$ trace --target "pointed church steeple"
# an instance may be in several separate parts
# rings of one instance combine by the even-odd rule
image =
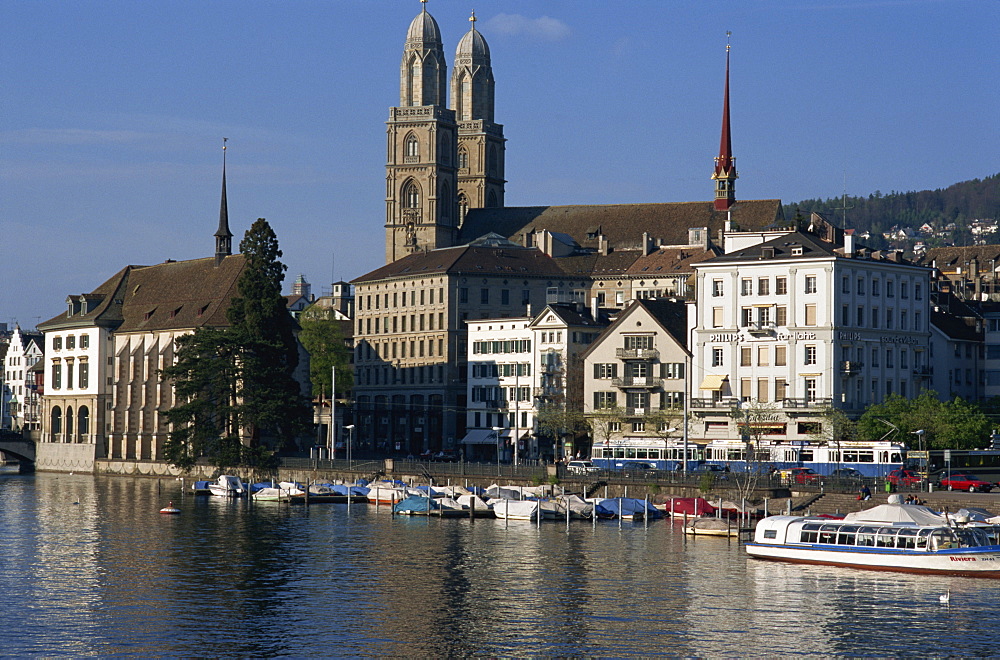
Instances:
[[[216,244],[215,257],[216,265],[219,265],[225,257],[232,254],[231,246],[233,233],[229,230],[226,178],[226,143],[229,138],[223,138],[224,142],[223,147],[223,170],[219,225],[215,235],[215,246]]]
[[[735,162],[735,158],[732,154],[730,123],[729,77],[730,67],[730,45],[727,41],[732,32],[727,32],[725,90],[719,155],[715,159],[715,166],[712,178],[715,182],[715,195],[714,208],[719,211],[725,211],[731,208],[736,201],[735,192],[735,181],[738,177]]]
[[[401,66],[400,107],[415,106],[438,106],[445,107],[447,88],[447,69],[440,30],[434,18],[426,11],[426,0],[422,0],[422,10],[413,20],[408,29]]]

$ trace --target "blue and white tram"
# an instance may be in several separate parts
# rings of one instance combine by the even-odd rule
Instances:
[[[813,443],[806,441],[782,441],[765,439],[757,443],[754,459],[748,465],[747,458],[748,445],[740,440],[712,440],[705,448],[705,462],[721,465],[728,464],[733,471],[746,471],[749,465],[755,469],[769,470],[772,466],[779,470],[794,467],[808,467],[823,475],[829,475],[838,468],[853,468],[866,477],[886,476],[891,470],[902,468],[905,462],[906,449],[904,445],[888,442],[847,441],[838,443]]]
[[[757,444],[751,460],[747,461],[748,444],[738,439],[714,439],[705,444],[689,440],[687,458],[689,470],[693,470],[698,464],[705,463],[728,467],[733,471],[784,469],[795,467],[809,467],[819,474],[828,475],[838,468],[854,468],[867,477],[885,476],[892,470],[901,468],[905,465],[906,447],[898,443],[853,441],[836,443],[813,443],[805,441],[786,441],[763,439]],[[680,470],[684,453],[682,440],[635,437],[626,437],[593,446],[591,460],[595,466],[604,469],[623,469],[629,463],[638,463],[660,470]]]

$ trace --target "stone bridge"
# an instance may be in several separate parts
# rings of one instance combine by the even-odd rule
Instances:
[[[0,441],[0,450],[10,458],[14,458],[23,461],[34,463],[36,455],[35,446],[34,442],[23,440],[11,440],[6,438]]]

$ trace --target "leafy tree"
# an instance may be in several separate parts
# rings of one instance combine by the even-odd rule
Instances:
[[[611,438],[620,433],[620,427],[625,418],[625,410],[618,406],[612,406],[603,408],[596,409],[587,415],[587,423],[590,428],[594,444],[609,444]]]
[[[283,446],[288,446],[297,435],[305,432],[310,422],[309,408],[293,376],[298,360],[295,322],[287,312],[280,288],[284,270],[276,237],[266,221],[259,218],[247,232],[241,246],[246,264],[237,285],[237,296],[231,300],[227,315],[229,328],[203,328],[178,339],[175,364],[162,370],[161,378],[173,381],[179,403],[165,414],[174,426],[164,448],[167,459],[180,468],[190,468],[200,456],[205,456],[220,468],[243,466],[267,468],[273,466],[272,451],[278,447],[264,443],[265,436],[277,438]]]
[[[974,448],[983,444],[990,431],[991,423],[979,407],[957,397],[950,401],[941,402],[933,391],[923,391],[916,399],[909,399],[896,395],[889,396],[881,403],[870,406],[858,421],[858,436],[866,440],[877,440],[885,435],[890,427],[886,422],[899,429],[899,437],[888,438],[914,446],[914,439],[909,435],[918,430],[925,430],[926,449],[955,449]]]
[[[286,266],[279,261],[282,255],[276,235],[265,219],[259,218],[247,232],[239,246],[247,264],[237,284],[237,296],[233,298],[227,313],[234,344],[238,347],[239,374],[237,389],[239,420],[247,446],[253,448],[262,445],[262,431],[274,435],[282,448],[292,448],[295,437],[307,431],[310,421],[310,409],[293,375],[298,362],[298,350],[295,336],[296,324],[288,312],[281,288]]]
[[[539,435],[548,439],[548,446],[554,446],[560,437],[567,434],[573,436],[586,432],[588,428],[587,421],[582,411],[568,407],[563,397],[559,397],[555,400],[551,400],[540,406],[535,417]],[[558,454],[553,458],[559,458]]]
[[[331,392],[332,370],[336,368],[336,394],[348,395],[353,388],[353,373],[350,363],[350,353],[347,347],[342,327],[345,322],[317,316],[303,314],[300,318],[301,329],[299,339],[310,356],[310,379],[314,392]]]

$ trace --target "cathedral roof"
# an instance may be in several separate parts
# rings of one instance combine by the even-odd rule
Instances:
[[[434,274],[510,275],[519,277],[542,276],[565,276],[556,260],[534,248],[514,247],[482,247],[466,245],[414,253],[352,280],[352,283],[362,283],[394,278],[419,277]]]
[[[490,51],[487,43],[484,37],[474,27],[463,36],[458,45],[456,51],[456,60],[464,57],[471,58],[475,61],[480,61],[484,60],[488,65],[490,58]]]
[[[699,202],[484,208],[470,209],[461,227],[459,241],[468,242],[492,230],[519,244],[524,244],[524,234],[540,230],[566,233],[584,248],[598,248],[601,234],[616,249],[641,245],[643,231],[667,245],[683,245],[688,243],[688,228],[705,227],[716,237],[728,218],[742,230],[760,230],[784,218],[780,200],[737,201],[728,211],[716,211],[713,202]]]
[[[414,18],[409,27],[407,34],[407,42],[441,43],[441,38],[440,31],[438,25],[433,17],[424,9]]]

